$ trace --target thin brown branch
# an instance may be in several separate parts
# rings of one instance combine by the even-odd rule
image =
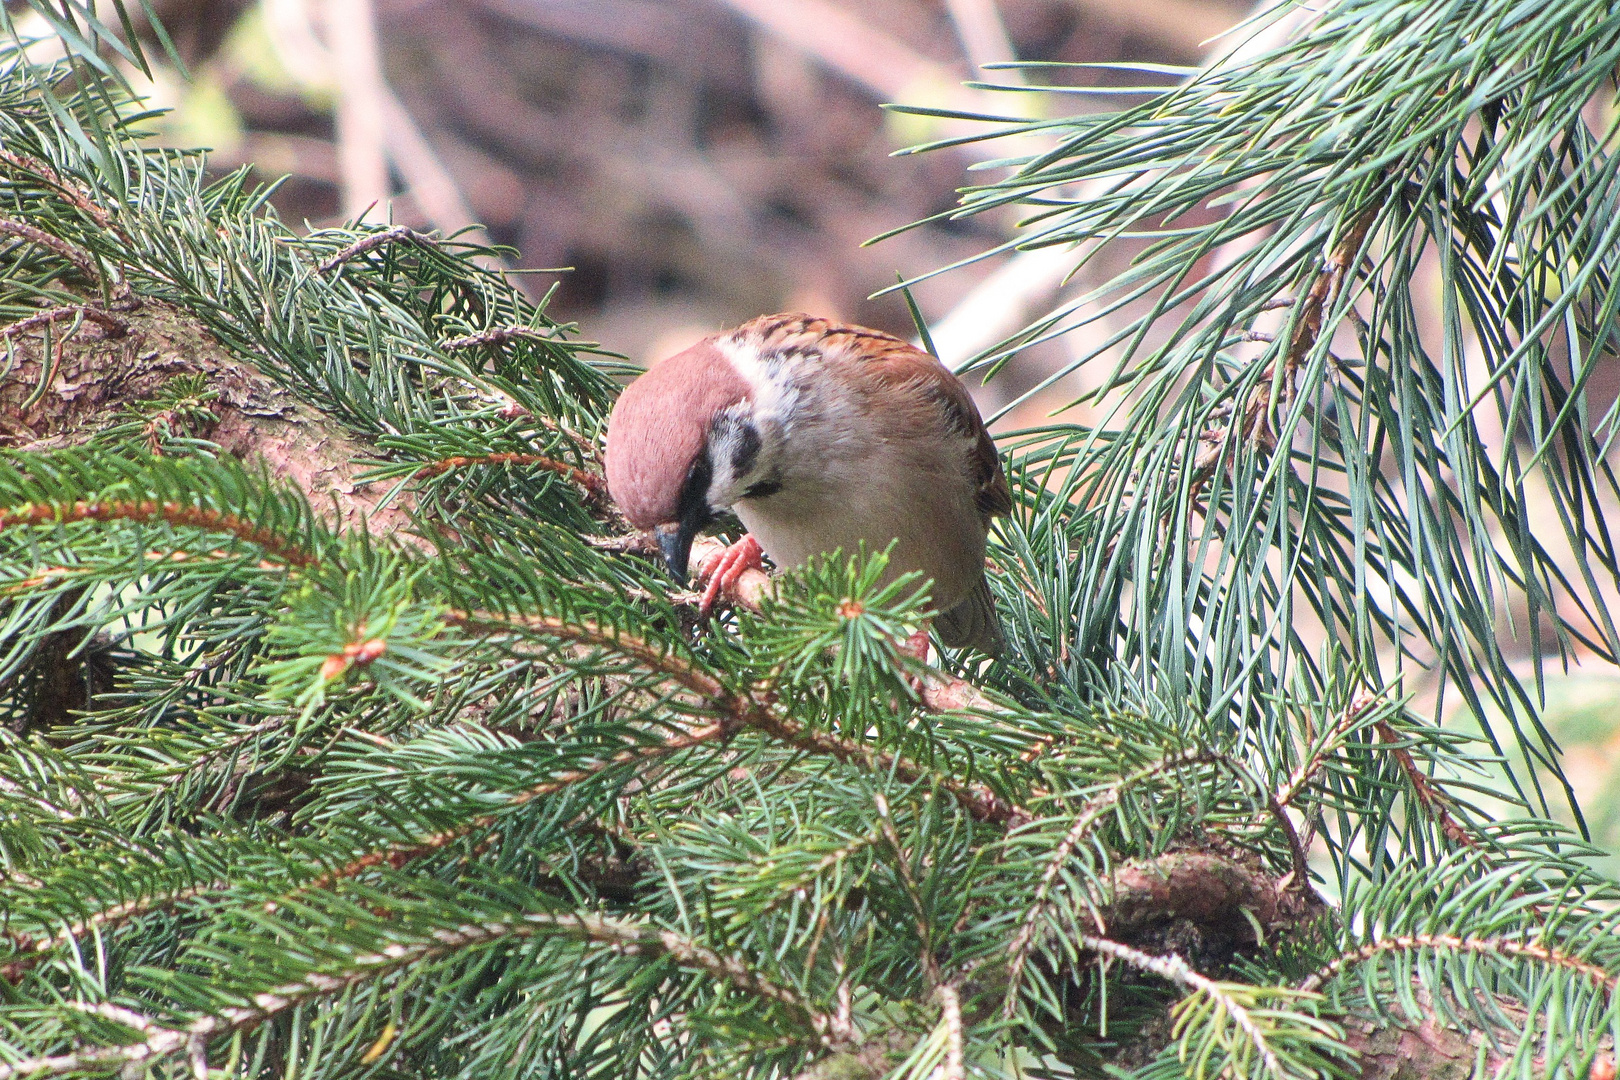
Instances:
[[[376,232],[371,233],[340,250],[317,265],[317,269],[324,274],[355,258],[398,241],[408,241],[426,250],[434,250],[438,242],[432,237],[405,226],[396,226]]]
[[[797,749],[894,776],[908,783],[930,778],[978,820],[1014,827],[1032,819],[1029,811],[998,796],[986,787],[935,775],[903,757],[871,750],[859,742],[812,728],[777,711],[751,695],[730,690],[712,676],[670,652],[623,631],[582,621],[573,623],[553,616],[531,616],[510,620],[488,613],[451,611],[445,618],[450,624],[489,633],[518,631],[538,634],[581,645],[610,649],[650,670],[661,674],[703,700],[721,716],[722,738],[742,728],[754,729]]]
[[[110,214],[87,194],[63,178],[53,166],[30,155],[13,152],[0,146],[0,161],[11,167],[14,171],[35,176],[57,192],[65,200],[83,212],[100,227],[107,229],[122,237],[127,235],[113,221]]]
[[[36,226],[0,216],[0,235],[10,235],[46,248],[64,259],[81,271],[86,277],[100,285],[104,284],[103,274],[91,255],[79,247]]]
[[[530,340],[542,342],[550,342],[556,340],[546,332],[528,327],[495,327],[474,334],[450,339],[442,342],[440,347],[447,350],[455,350],[485,346],[501,345],[516,340]]]
[[[1302,991],[1315,992],[1329,980],[1347,968],[1367,961],[1385,953],[1426,949],[1530,959],[1549,965],[1575,971],[1585,976],[1613,995],[1620,987],[1620,975],[1588,961],[1534,943],[1447,935],[1412,934],[1387,937],[1370,943],[1337,958],[1306,978],[1299,986]]]
[[[103,521],[124,520],[142,522],[161,520],[175,526],[196,527],[230,534],[264,549],[266,553],[292,566],[305,567],[317,562],[314,555],[288,542],[269,530],[250,524],[233,514],[170,502],[110,500],[106,501],[79,501],[69,504],[23,504],[0,509],[0,529],[19,524],[35,525],[86,520]]]
[[[153,911],[163,910],[186,901],[228,888],[228,882],[215,882],[156,896],[138,898],[113,905],[65,927],[57,933],[36,938],[16,931],[7,934],[16,952],[25,954],[0,965],[0,980],[15,984],[25,972],[37,964],[46,954],[91,932],[118,925]]]
[[[115,339],[124,337],[129,331],[128,324],[111,313],[99,308],[87,305],[75,305],[55,308],[28,316],[0,329],[0,337],[14,337],[29,333],[47,325],[73,318],[81,318],[95,323],[103,329],[107,338]]]
[[[137,1017],[108,1016],[145,1036],[136,1043],[0,1064],[0,1080],[12,1080],[91,1070],[103,1071],[122,1064],[158,1060],[191,1048],[195,1042],[251,1028],[286,1010],[312,1000],[337,994],[356,984],[458,949],[552,931],[653,956],[668,956],[681,965],[706,972],[744,992],[781,1005],[829,1048],[840,1049],[853,1044],[853,1031],[836,1018],[813,1009],[791,990],[755,972],[733,956],[724,956],[671,931],[597,916],[532,912],[513,920],[471,924],[435,931],[431,940],[411,945],[393,944],[386,951],[355,956],[345,970],[332,973],[312,972],[301,979],[254,995],[251,1005],[228,1007],[176,1031],[137,1021]]]
[[[1109,939],[1081,934],[1077,940],[1084,948],[1103,956],[1118,960],[1207,996],[1220,1004],[1234,1022],[1248,1035],[1272,1076],[1285,1075],[1281,1064],[1251,1013],[1219,983],[1195,971],[1183,960],[1175,954],[1156,956]]]
[[[1375,695],[1363,692],[1354,698],[1339,719],[1322,738],[1316,747],[1275,794],[1273,800],[1279,807],[1287,807],[1303,792],[1330,757],[1338,748],[1342,740],[1360,721],[1362,717],[1378,700]]]
[[[607,494],[606,479],[601,475],[539,454],[516,452],[498,452],[471,456],[455,455],[424,465],[413,474],[416,479],[425,479],[438,476],[453,469],[490,465],[528,465],[563,476],[584,490],[588,497],[594,500],[606,499]]]
[[[1243,762],[1221,753],[1217,758],[1222,765],[1247,781],[1266,804],[1267,809],[1283,834],[1289,848],[1292,867],[1290,879],[1293,887],[1303,889],[1308,885],[1309,875],[1308,857],[1300,837],[1285,809],[1267,784],[1263,783]]]
[[[1447,806],[1449,799],[1419,767],[1408,750],[1400,744],[1403,741],[1387,721],[1381,721],[1373,726],[1381,741],[1388,744],[1390,752],[1411,786],[1416,800],[1434,819],[1447,839],[1460,846],[1475,848],[1480,846],[1480,840],[1456,819]]]

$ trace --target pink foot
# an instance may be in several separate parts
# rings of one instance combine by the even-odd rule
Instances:
[[[751,569],[763,570],[762,550],[758,542],[750,533],[728,547],[716,558],[709,560],[699,572],[699,582],[707,581],[699,605],[699,617],[707,617],[721,595],[731,596],[733,590],[744,573]]]
[[[900,646],[900,651],[904,654],[912,657],[921,662],[926,663],[928,656],[930,644],[929,630],[925,627],[915,632],[908,637],[905,643]]]

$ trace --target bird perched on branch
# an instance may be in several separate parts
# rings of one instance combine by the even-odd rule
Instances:
[[[918,571],[932,580],[937,629],[944,643],[997,653],[1003,641],[983,569],[989,519],[1010,510],[1010,496],[993,441],[963,384],[935,358],[888,334],[801,314],[768,315],[700,342],[650,369],[625,389],[611,414],[606,444],[606,469],[610,493],[632,526],[654,530],[671,571],[684,582],[693,538],[722,511],[734,510],[749,534],[705,567],[704,612],[764,553],[784,569],[833,550],[891,550],[888,577]]]

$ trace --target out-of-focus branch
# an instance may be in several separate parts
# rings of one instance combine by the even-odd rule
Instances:
[[[487,247],[492,241],[481,227],[466,229],[477,220],[459,187],[407,110],[387,85],[381,83],[381,89],[387,152],[421,211],[440,232],[447,235],[460,231],[459,239]],[[487,269],[498,269],[504,265],[501,259],[480,256],[476,261]]]
[[[1231,2],[1215,3],[1201,0],[1073,0],[1075,6],[1087,14],[1136,35],[1149,38],[1172,50],[1187,54],[1198,54],[1213,39],[1238,23],[1249,14],[1244,4]]]
[[[760,28],[885,100],[901,100],[916,93],[919,87],[953,87],[960,83],[960,73],[914,51],[905,43],[881,31],[846,8],[820,0],[722,0],[725,4]]]
[[[334,80],[338,88],[338,177],[343,187],[344,213],[357,217],[373,205],[385,207],[389,197],[388,166],[391,161],[420,212],[444,235],[456,234],[470,243],[487,246],[492,242],[482,228],[468,228],[476,223],[474,213],[451,174],[409,112],[387,84],[381,70],[375,16],[370,0],[324,0],[326,45],[315,34],[305,0],[266,0],[266,21],[280,61],[301,83],[314,87]],[[475,260],[489,270],[506,266],[501,259],[485,257]]]
[[[1010,62],[1016,59],[1016,52],[997,9],[996,0],[947,0],[947,7],[970,63],[977,69],[989,64]]]
[[[1025,325],[1035,309],[1048,303],[1075,267],[1073,248],[1061,245],[1018,252],[967,293],[945,317],[935,322],[931,332],[944,363],[953,370],[962,371],[978,354],[1002,341]],[[1239,23],[1246,13],[1238,6],[1208,6],[1180,0],[1151,4],[1135,0],[1082,0],[1087,10],[1099,15],[1114,11],[1133,28],[1165,16],[1161,12],[1193,8],[1202,14],[1186,24],[1208,28],[1215,20],[1221,24],[1208,33],[1198,28],[1199,40]],[[1311,14],[1308,8],[1277,18],[1234,48],[1217,49],[1207,64],[1251,56],[1282,44]],[[1112,174],[1080,186],[1075,196],[1080,199],[1099,198],[1118,187],[1121,178]],[[1275,5],[1275,0],[1258,0],[1253,11],[1262,11]]]
[[[387,161],[386,87],[382,81],[372,0],[324,0],[327,48],[333,59],[332,71],[338,90],[336,121],[344,214],[356,220],[372,214],[385,205],[390,194]]]

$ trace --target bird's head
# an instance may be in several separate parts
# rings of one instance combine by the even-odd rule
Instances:
[[[761,434],[754,420],[754,396],[749,382],[711,337],[654,366],[624,389],[611,414],[606,441],[606,470],[610,494],[632,527],[654,530],[667,563],[677,579],[684,581],[692,542],[699,531],[740,498],[765,493],[759,476],[765,465]]]

